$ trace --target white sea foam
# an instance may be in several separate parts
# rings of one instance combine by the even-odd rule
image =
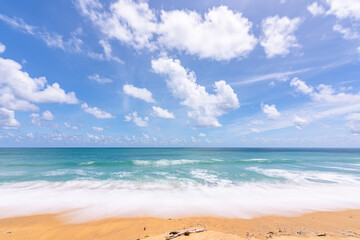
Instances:
[[[143,216],[166,217],[213,216],[236,218],[251,218],[261,215],[292,215],[307,212],[325,210],[360,209],[360,181],[338,183],[334,184],[328,183],[279,183],[275,184],[267,183],[244,183],[212,186],[207,184],[200,184],[193,181],[174,181],[166,180],[153,182],[115,181],[84,181],[52,182],[39,181],[35,182],[7,183],[0,185],[0,218],[37,214],[70,212],[66,213],[72,222],[87,221],[109,217],[136,217]]]
[[[360,176],[356,175],[349,174],[345,174],[333,172],[311,171],[286,170],[282,169],[264,169],[257,167],[250,167],[245,170],[253,171],[257,173],[262,174],[266,176],[277,178],[284,178],[290,181],[298,183],[314,182],[344,183],[342,184],[353,183],[359,183],[360,179]]]
[[[134,160],[132,161],[134,165],[140,166],[144,166],[163,167],[167,166],[184,165],[201,163],[210,163],[215,161],[203,160],[194,160],[184,159],[174,160],[162,159],[160,160]]]
[[[254,158],[250,159],[243,159],[240,161],[249,162],[260,162],[269,161],[269,159],[263,158]]]
[[[82,162],[78,164],[81,165],[86,165],[84,166],[88,165],[92,165],[96,162],[92,161],[88,161],[90,162]]]

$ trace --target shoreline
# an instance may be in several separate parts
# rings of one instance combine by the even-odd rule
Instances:
[[[266,216],[250,219],[238,219],[210,217],[168,218],[170,219],[146,217],[136,218],[111,218],[83,223],[73,224],[69,224],[63,215],[50,214],[0,219],[0,239],[7,240],[7,239],[18,240],[40,240],[50,239],[54,240],[77,239],[85,239],[110,240],[114,239],[128,240],[143,239],[156,240],[165,239],[169,232],[176,230],[206,229],[207,231],[200,233],[194,233],[189,236],[183,236],[174,238],[178,240],[185,239],[222,239],[226,240],[247,239],[282,239],[280,240],[294,239],[360,239],[360,210],[347,210],[345,211],[330,211],[307,213],[300,216],[290,217]]]

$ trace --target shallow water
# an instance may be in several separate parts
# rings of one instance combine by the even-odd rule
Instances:
[[[360,149],[288,149],[226,148],[184,148],[170,149],[148,148],[67,148],[45,149],[11,149],[0,149],[0,217],[6,217],[45,213],[54,213],[72,210],[71,216],[78,221],[107,217],[151,216],[160,217],[213,216],[249,218],[261,215],[288,215],[321,210],[337,210],[351,208],[360,208]]]

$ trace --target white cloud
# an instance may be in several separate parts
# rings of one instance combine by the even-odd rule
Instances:
[[[357,49],[358,54],[360,55],[360,45]]]
[[[81,108],[86,112],[90,114],[99,119],[106,119],[113,118],[113,116],[111,114],[96,107],[89,107],[87,103],[83,103],[82,105],[81,103]]]
[[[109,11],[104,11],[104,6],[97,0],[77,0],[77,6],[81,13],[92,21],[107,38],[116,39],[120,41],[133,46],[138,49],[146,47],[151,49],[153,47],[150,41],[156,28],[155,19],[156,21],[155,15],[151,9],[149,9],[148,3],[144,1],[120,0],[110,4]]]
[[[318,4],[318,2],[315,2],[313,3],[307,7],[307,10],[314,16],[316,16],[321,15],[325,13],[325,11],[324,7]]]
[[[206,134],[201,132],[201,134],[200,132],[198,136],[201,137],[206,137]]]
[[[332,14],[336,16],[337,18],[342,19],[349,18],[359,20],[360,18],[360,1],[358,0],[326,0],[326,1],[330,7],[330,8],[327,13],[328,14]]]
[[[95,131],[102,131],[105,130],[101,127],[98,127],[94,126],[91,128]]]
[[[250,133],[259,133],[262,131],[256,128],[250,128]]]
[[[229,60],[233,58],[239,58],[247,56],[254,48],[257,43],[257,39],[250,32],[252,24],[247,18],[243,17],[241,13],[234,12],[224,5],[219,7],[214,7],[207,12],[203,17],[195,11],[177,10],[167,12],[162,10],[161,15],[161,21],[158,27],[159,38],[158,40],[160,44],[170,49],[177,49],[181,51],[185,51],[190,54],[197,55],[201,58],[210,58],[218,60]]]
[[[76,2],[81,14],[89,18],[96,27],[109,39],[116,39],[124,43],[131,45],[137,49],[146,48],[152,50],[161,47],[183,51],[193,55],[197,55],[201,58],[210,58],[218,60],[229,60],[233,58],[239,58],[247,56],[254,48],[258,41],[251,32],[252,23],[240,13],[232,11],[225,6],[214,7],[202,16],[202,15],[194,11],[184,10],[162,11],[159,17],[161,21],[157,21],[155,10],[151,9],[146,1],[118,0],[110,5],[107,10],[98,0],[77,0]]]
[[[296,128],[301,129],[305,126],[309,124],[309,121],[296,115],[295,114],[293,121],[296,127]]]
[[[56,119],[55,118],[51,112],[47,110],[45,111],[41,114],[41,115],[37,113],[34,113],[30,114],[30,116],[32,124],[40,126],[41,125],[40,121],[42,120],[49,121]]]
[[[41,116],[42,121],[43,120],[50,121],[55,119],[54,115],[48,110],[47,110],[43,112]]]
[[[20,127],[20,123],[15,119],[15,115],[14,111],[6,109],[7,108],[0,108],[0,127],[3,129],[17,129]]]
[[[66,122],[64,122],[64,126],[67,128],[74,130],[78,130],[80,128],[77,126],[73,126],[70,124]]]
[[[100,84],[111,83],[113,82],[113,80],[108,78],[102,77],[101,78],[98,74],[95,74],[88,76],[89,79],[96,82]]]
[[[5,52],[6,48],[7,47],[0,42],[0,54],[4,52]]]
[[[333,89],[331,85],[326,85],[322,84],[318,85],[315,90],[313,87],[309,86],[303,81],[298,79],[299,78],[294,78],[290,83],[290,85],[296,89],[298,91],[310,96],[314,101],[335,104],[349,104],[356,103],[360,102],[360,92],[353,94],[352,93],[338,92],[334,89]]]
[[[155,103],[155,101],[152,96],[152,93],[148,90],[145,88],[138,88],[132,85],[127,84],[123,86],[123,90],[125,93],[126,94],[135,98],[138,98],[146,102],[153,103]]]
[[[181,64],[179,60],[170,59],[166,57],[163,57],[156,60],[152,60],[152,68],[156,73],[164,75],[167,77],[166,81],[168,87],[174,96],[182,100],[181,104],[186,106],[191,109],[188,113],[188,116],[196,120],[199,127],[220,127],[221,125],[217,118],[225,114],[230,111],[238,108],[239,104],[237,96],[234,92],[230,85],[226,84],[226,82],[222,80],[214,83],[214,88],[215,94],[209,94],[204,87],[196,83],[195,72],[188,72]]]
[[[313,92],[313,87],[309,87],[305,82],[301,80],[296,77],[295,78],[291,80],[290,85],[291,86],[297,89],[297,91],[299,91],[305,94],[309,94]]]
[[[300,19],[298,18],[290,19],[287,17],[272,16],[267,18],[262,21],[262,30],[263,32],[260,43],[264,47],[267,58],[271,58],[278,55],[285,56],[290,52],[290,48],[294,47],[298,47],[297,39],[294,33],[300,25]]]
[[[280,118],[281,114],[276,108],[277,107],[273,104],[271,105],[265,104],[263,104],[261,105],[263,113],[265,113],[267,116],[267,118],[272,120]]]
[[[250,123],[254,125],[260,125],[265,123],[261,120],[255,120],[257,119],[253,120],[250,122]]]
[[[103,50],[104,53],[98,53],[90,52],[89,51],[88,56],[94,59],[96,59],[102,61],[108,61],[112,60],[117,62],[120,63],[125,63],[120,59],[112,55],[112,48],[110,44],[106,41],[104,40],[100,40],[99,43],[102,46]]]
[[[345,28],[339,24],[335,24],[333,27],[333,30],[337,32],[341,33],[344,39],[358,39],[360,38],[360,34],[354,30],[353,30],[349,28]]]
[[[145,117],[143,120],[142,118],[138,116],[137,112],[132,112],[134,113],[131,113],[125,116],[125,121],[129,121],[127,122],[133,121],[137,126],[142,127],[147,127],[149,126],[148,121],[148,117]]]
[[[30,102],[39,103],[61,103],[74,104],[78,103],[78,99],[76,97],[74,92],[67,93],[62,89],[58,83],[48,84],[48,83],[45,77],[31,78],[27,72],[23,72],[20,64],[10,59],[5,59],[0,57],[0,94],[0,105],[12,110],[29,111],[37,111],[39,108]]]
[[[33,133],[27,133],[25,136],[31,139],[35,138],[34,137]]]
[[[0,14],[0,19],[14,28],[28,34],[40,39],[45,42],[48,47],[52,47],[59,48],[66,51],[78,52],[81,51],[81,47],[83,43],[82,40],[77,37],[77,33],[73,32],[71,37],[66,41],[63,40],[63,36],[53,32],[49,32],[39,27],[26,24],[23,19],[19,18],[11,18],[5,15]]]
[[[170,119],[174,119],[175,118],[174,114],[169,112],[167,109],[163,109],[159,107],[153,106],[152,109],[153,110],[152,115],[158,117]]]

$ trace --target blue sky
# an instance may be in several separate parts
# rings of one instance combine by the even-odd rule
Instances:
[[[151,1],[114,0],[108,1],[89,0],[34,1],[6,0],[0,2],[0,142],[2,146],[165,146],[310,147],[360,147],[360,0],[338,0],[300,1],[282,0],[236,1]]]

